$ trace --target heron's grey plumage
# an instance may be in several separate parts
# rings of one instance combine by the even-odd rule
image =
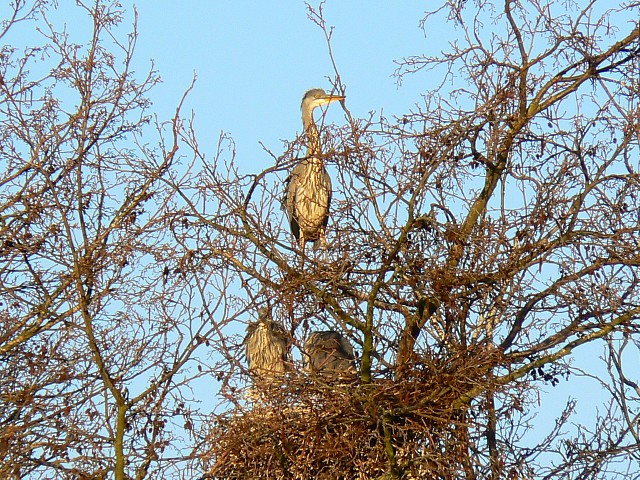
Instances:
[[[268,307],[264,307],[259,310],[258,320],[248,325],[244,342],[245,346],[245,353],[249,369],[252,374],[262,377],[269,377],[276,376],[285,372],[289,359],[290,340],[283,326],[272,319],[271,311]]]
[[[285,206],[293,234],[303,250],[306,242],[319,240],[321,244],[326,245],[325,233],[328,220],[331,197],[331,179],[324,166],[319,133],[313,118],[313,111],[316,107],[340,100],[344,100],[345,96],[329,95],[322,89],[312,89],[305,93],[301,104],[303,126],[307,142],[307,156],[292,171],[287,180]]]
[[[307,361],[307,368],[314,373],[318,373],[328,376],[356,372],[355,357],[352,346],[345,336],[335,331],[321,331],[311,333],[305,343],[305,350]]]

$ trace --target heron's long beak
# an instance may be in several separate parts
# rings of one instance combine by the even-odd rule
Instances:
[[[346,97],[341,95],[328,95],[321,97],[314,100],[312,108],[318,107],[322,107],[336,101],[340,101],[342,102],[344,101]]]
[[[338,95],[329,95],[325,98],[326,104],[331,103],[335,101],[342,101],[346,99],[346,96]]]

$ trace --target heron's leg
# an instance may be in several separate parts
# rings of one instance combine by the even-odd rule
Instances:
[[[299,241],[301,253],[301,261],[300,268],[303,269],[304,267],[304,263],[305,247],[306,241],[304,237],[304,233],[301,228],[300,232]]]
[[[321,226],[319,234],[319,242],[321,247],[325,250],[327,249],[326,232],[326,228]]]
[[[322,256],[324,262],[328,262],[329,258],[328,243],[327,245],[326,234],[326,229],[324,226],[320,229],[318,241],[316,245],[319,243],[319,244],[323,251]]]
[[[301,229],[299,239],[299,244],[302,255],[304,255],[305,246],[306,242],[304,235],[304,233]]]

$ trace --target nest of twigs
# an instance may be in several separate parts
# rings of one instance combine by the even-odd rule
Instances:
[[[401,380],[379,379],[365,385],[356,378],[327,379],[292,373],[278,382],[267,382],[257,385],[252,392],[253,400],[245,407],[238,407],[217,417],[208,435],[210,449],[205,455],[206,478],[235,479],[265,478],[282,479],[346,479],[395,478],[445,479],[457,478],[468,460],[463,445],[469,445],[470,422],[468,392],[492,388],[489,372],[500,363],[496,352],[477,352],[473,356],[466,354],[443,361],[416,364]]]

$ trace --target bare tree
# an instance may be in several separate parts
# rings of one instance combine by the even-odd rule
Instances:
[[[326,249],[304,253],[292,238],[281,208],[284,180],[304,149],[304,134],[273,154],[273,166],[259,173],[239,168],[231,139],[223,134],[214,155],[201,151],[190,121],[179,113],[167,123],[151,122],[147,93],[158,77],[135,78],[130,71],[136,32],[121,42],[118,27],[125,15],[114,1],[81,6],[94,26],[93,38],[79,44],[49,21],[46,3],[17,4],[15,18],[4,24],[4,32],[39,24],[43,44],[24,51],[5,46],[1,56],[0,142],[2,287],[0,358],[6,373],[0,383],[0,473],[11,478],[367,478],[625,478],[638,471],[639,381],[635,369],[640,308],[639,272],[640,2],[609,1],[443,1],[421,21],[426,30],[432,21],[447,21],[456,28],[447,51],[398,60],[398,79],[425,73],[442,81],[413,111],[397,119],[354,118],[345,107],[345,126],[319,125],[323,159],[332,178],[333,192]],[[250,378],[241,360],[243,325],[267,304],[299,350],[292,369],[253,402],[243,396]],[[535,421],[538,388],[577,380],[581,375],[596,379],[610,393],[610,404],[592,424],[569,428],[575,404],[572,400],[538,445],[522,440]],[[360,354],[358,378],[329,379],[304,373],[300,353],[311,330],[334,330],[346,336]],[[202,380],[214,385],[213,375],[221,381],[219,410],[209,416],[190,392]],[[601,352],[605,376],[573,362],[573,352],[586,348]],[[325,34],[331,56],[331,32],[321,8],[309,8],[309,16]],[[336,68],[335,94],[349,96]]]
[[[178,108],[171,122],[153,124],[146,93],[159,81],[153,69],[146,77],[135,76],[131,64],[137,37],[134,22],[131,35],[121,34],[121,22],[127,17],[117,2],[76,3],[94,29],[88,38],[78,38],[51,20],[49,2],[12,2],[13,16],[3,23],[2,41],[9,42],[18,27],[35,43],[20,49],[5,42],[0,55],[0,286],[0,362],[3,372],[0,384],[0,477],[5,478],[158,478],[181,471],[185,478],[194,476],[181,466],[188,444],[175,441],[189,435],[193,422],[190,383],[216,367],[196,365],[194,352],[207,344],[215,329],[203,309],[189,271],[188,248],[173,242],[171,212],[178,198],[162,179],[176,175],[179,136],[186,128]],[[180,260],[183,265],[168,267],[168,258]]]

